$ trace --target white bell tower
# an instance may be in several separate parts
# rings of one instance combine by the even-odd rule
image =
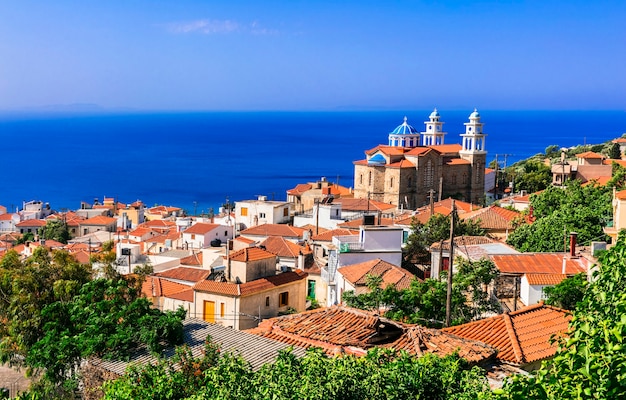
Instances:
[[[460,135],[463,140],[461,154],[486,154],[485,145],[485,138],[486,136],[483,132],[483,123],[480,122],[480,115],[475,108],[469,117],[469,122],[464,123],[466,130],[464,134]]]
[[[440,115],[435,107],[433,112],[429,116],[429,121],[425,121],[426,129],[424,132],[421,132],[423,142],[423,146],[427,146],[440,145],[444,144],[444,137],[447,133],[443,131],[443,124],[445,123],[440,121]]]

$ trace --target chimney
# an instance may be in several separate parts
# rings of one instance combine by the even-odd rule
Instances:
[[[570,257],[575,257],[576,253],[576,245],[577,233],[575,232],[571,232],[570,235]]]

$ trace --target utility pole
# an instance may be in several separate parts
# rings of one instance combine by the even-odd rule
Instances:
[[[451,323],[451,312],[452,290],[453,267],[454,253],[454,239],[455,209],[455,204],[454,199],[451,200],[450,237],[449,264],[447,282],[446,310],[446,317],[445,326],[449,327]]]
[[[430,217],[432,217],[434,214],[434,195],[435,191],[432,189],[430,189],[428,193],[429,193],[428,198],[429,196],[430,213]]]

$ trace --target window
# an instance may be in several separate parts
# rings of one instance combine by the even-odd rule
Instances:
[[[427,187],[432,187],[434,178],[434,169],[433,164],[431,160],[428,160],[427,164],[426,165],[424,177],[424,186]]]
[[[283,211],[283,216],[288,216],[289,210],[288,208],[284,208]]]
[[[283,292],[279,294],[279,307],[287,306],[288,304],[289,297],[289,293],[287,292]]]
[[[191,240],[195,240],[195,234],[192,234],[191,236]]]
[[[265,300],[265,306],[268,307],[270,306],[270,298],[268,295]]]
[[[393,188],[394,179],[392,176],[390,179],[390,188]]]
[[[225,314],[225,303],[221,302],[223,303],[220,303],[220,317],[223,318],[224,318]]]
[[[369,171],[368,178],[368,185],[371,185],[372,183],[372,173],[373,172]]]
[[[246,207],[242,207],[240,211],[242,217],[243,216],[247,216],[248,214],[248,208]]]
[[[264,213],[259,213],[259,218],[266,218],[266,214]]]
[[[224,231],[224,235],[225,237],[228,236],[228,231]]]
[[[363,176],[361,173],[359,176],[359,183],[362,184],[363,184]]]

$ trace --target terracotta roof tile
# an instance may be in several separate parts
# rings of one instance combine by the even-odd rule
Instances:
[[[368,261],[345,266],[338,269],[338,272],[349,282],[355,286],[366,286],[367,275],[381,276],[383,281],[382,286],[385,287],[392,285],[401,290],[409,287],[412,280],[417,278],[413,274],[399,267],[380,259],[376,259]]]
[[[527,280],[530,285],[556,285],[560,283],[567,278],[567,275],[559,274],[525,274]]]
[[[481,228],[489,230],[498,230],[513,229],[513,222],[515,219],[520,217],[521,213],[503,208],[498,206],[493,205],[481,209],[465,213],[460,215],[460,219],[465,220],[470,220],[479,222]]]
[[[443,355],[458,351],[471,362],[481,361],[492,356],[496,351],[486,344],[462,338],[433,329],[416,326],[408,326],[379,316],[369,312],[340,306],[333,306],[265,320],[256,328],[246,331],[285,343],[306,347],[319,347],[329,354],[349,353],[362,356],[369,349],[377,346],[407,351],[415,355],[431,352]]]
[[[592,159],[603,159],[604,157],[603,155],[590,151],[586,152],[584,152],[579,154],[576,156],[577,158]]]
[[[200,252],[199,253],[195,253],[189,256],[180,259],[180,263],[183,265],[192,266],[200,266],[200,268],[203,264],[203,254],[204,253]]]
[[[447,160],[446,160],[445,164],[448,165],[469,165],[472,163],[467,160],[462,159],[458,158],[452,158]]]
[[[287,194],[294,195],[300,195],[313,188],[311,184],[297,184],[295,188],[287,190]]]
[[[246,296],[261,292],[302,280],[309,275],[302,271],[290,271],[281,273],[277,275],[258,279],[248,282],[240,284],[225,282],[219,282],[206,280],[198,282],[194,286],[194,290],[205,292],[216,293],[229,296]]]
[[[376,211],[386,211],[391,210],[396,208],[396,206],[392,204],[385,203],[373,200],[369,200],[369,206],[367,199],[355,198],[338,198],[340,199],[335,199],[334,203],[340,203],[343,211],[366,211],[368,210],[373,212]]]
[[[384,154],[393,156],[396,155],[401,155],[405,153],[407,149],[407,148],[393,146],[383,145],[378,145],[378,146],[365,152],[368,155],[374,154],[375,152],[379,151]]]
[[[193,290],[191,286],[182,284],[165,279],[153,276],[149,276],[144,282],[142,286],[142,292],[147,298],[160,297],[168,297],[191,302],[193,301]]]
[[[41,227],[46,225],[46,221],[45,220],[35,219],[31,219],[29,220],[21,221],[14,226],[19,227]]]
[[[332,242],[332,238],[335,236],[341,236],[358,235],[358,232],[348,229],[340,228],[336,228],[338,229],[329,230],[313,236],[311,239],[318,242],[322,241],[327,242]]]
[[[163,278],[175,279],[184,281],[193,282],[197,282],[206,279],[210,275],[211,271],[207,269],[196,268],[190,267],[177,267],[154,274],[155,276]]]
[[[525,253],[521,254],[493,255],[489,256],[501,273],[524,274],[528,273],[551,274],[562,274],[563,261],[565,257],[566,269],[565,274],[570,275],[586,272],[586,268],[581,259],[569,257],[563,253]]]
[[[265,224],[252,227],[240,232],[241,235],[270,236],[277,236],[290,237],[301,238],[305,230],[304,229],[288,225],[280,224]]]
[[[443,154],[450,153],[457,153],[462,150],[462,146],[459,144],[441,144],[443,145],[438,145],[430,146],[430,148],[432,148]]]
[[[482,341],[491,345],[499,351],[497,358],[504,361],[522,365],[554,356],[557,346],[551,343],[551,338],[555,335],[566,334],[571,316],[569,312],[539,303],[511,313],[507,313],[489,318],[443,329],[444,332],[452,333],[465,338]]]
[[[276,258],[276,255],[272,253],[262,249],[258,247],[247,247],[232,253],[231,252],[229,256],[230,260],[237,261],[245,262],[261,260],[271,258]]]
[[[93,217],[82,221],[81,220],[80,225],[111,225],[117,222],[115,218],[103,216],[101,215],[99,216]]]
[[[221,226],[217,224],[205,223],[198,222],[183,231],[183,233],[194,234],[198,234],[203,235],[215,229],[220,227]]]
[[[388,164],[387,166],[391,168],[415,168],[415,164],[407,160],[404,159],[397,162]]]
[[[301,246],[297,244],[287,240],[282,237],[270,236],[258,246],[265,247],[266,251],[280,257],[297,258],[301,254],[305,255],[307,254],[311,254],[312,252],[310,248]]]

